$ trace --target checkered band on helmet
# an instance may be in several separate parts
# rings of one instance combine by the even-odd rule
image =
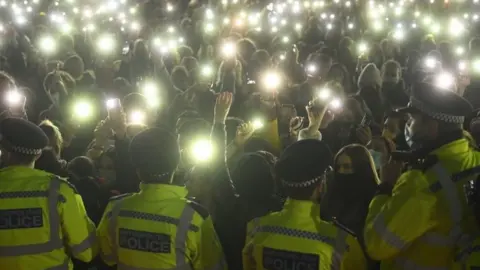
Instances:
[[[15,146],[10,142],[5,139],[1,134],[0,137],[0,144],[2,144],[8,150],[15,153],[26,155],[30,155],[32,156],[39,155],[41,154],[43,149],[34,149],[17,146]]]
[[[299,188],[303,188],[308,187],[316,183],[321,179],[322,179],[322,176],[319,176],[312,179],[306,181],[300,182],[290,182],[283,180],[282,181],[283,185],[284,185],[287,187]]]
[[[464,116],[456,116],[438,112],[422,102],[412,97],[409,106],[413,107],[419,110],[429,116],[437,120],[442,121],[448,123],[461,124],[464,122],[465,118]]]

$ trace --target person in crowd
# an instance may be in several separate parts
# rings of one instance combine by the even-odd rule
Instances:
[[[381,261],[383,267],[394,269],[432,267],[454,268],[454,252],[459,248],[464,248],[468,243],[462,240],[477,234],[478,230],[473,219],[464,220],[461,213],[466,211],[465,196],[461,195],[462,186],[477,174],[479,153],[470,148],[469,143],[463,136],[462,125],[465,117],[471,113],[472,107],[467,101],[453,92],[445,92],[428,83],[422,83],[413,88],[413,96],[408,106],[399,111],[409,113],[409,120],[405,127],[405,139],[412,152],[412,168],[400,176],[402,166],[397,162],[392,162],[385,167],[377,193],[371,202],[364,230],[364,237],[367,252],[372,259]],[[406,225],[405,220],[410,221]]]
[[[48,143],[48,138],[38,126],[25,120],[17,118],[7,118],[0,122],[0,133],[1,161],[3,168],[0,172],[0,189],[2,209],[2,215],[0,245],[2,250],[0,258],[0,264],[4,267],[10,269],[52,269],[56,268],[67,269],[72,269],[71,256],[85,262],[91,261],[97,254],[98,248],[95,238],[95,227],[92,221],[88,218],[81,198],[72,184],[50,173],[33,169],[37,160]]]
[[[208,269],[212,268],[225,269],[222,248],[214,230],[212,221],[205,209],[195,203],[185,199],[186,189],[172,184],[175,170],[180,160],[180,152],[175,139],[170,133],[158,128],[153,128],[142,132],[133,139],[130,148],[130,154],[142,183],[140,193],[121,195],[112,199],[107,208],[98,228],[102,258],[107,264],[122,267],[151,268],[155,267],[168,268],[177,268],[191,266],[195,269]],[[146,238],[146,233],[153,240],[157,241],[158,245],[141,246],[132,243]],[[114,230],[109,229],[113,226]]]
[[[393,60],[389,60],[383,64],[381,72],[382,80],[382,85],[381,90],[382,96],[386,106],[391,110],[396,108],[405,107],[409,101],[409,97],[405,92],[405,87],[404,83],[402,79],[402,73],[401,67],[399,63]]]
[[[328,269],[366,269],[366,263],[364,255],[357,240],[343,229],[320,219],[321,210],[318,203],[329,164],[331,155],[327,145],[317,140],[302,140],[286,148],[275,165],[276,176],[280,178],[285,192],[288,198],[282,211],[254,219],[248,224],[247,239],[243,252],[243,269],[274,268],[276,261],[282,258],[291,258],[291,263],[298,265],[302,264],[311,269],[320,269],[324,266]]]
[[[333,173],[331,181],[327,182],[326,193],[321,203],[322,217],[325,220],[334,220],[341,224],[353,232],[359,239],[363,240],[363,228],[368,211],[368,207],[380,181],[376,171],[374,161],[367,148],[361,145],[354,144],[343,147],[337,154],[334,160],[333,167]]]

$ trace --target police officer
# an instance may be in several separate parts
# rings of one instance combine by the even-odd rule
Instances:
[[[288,147],[283,153],[275,166],[277,175],[281,180],[288,198],[282,211],[254,219],[248,224],[246,245],[243,251],[243,269],[312,269],[366,269],[366,260],[359,244],[355,238],[343,229],[320,219],[320,207],[318,201],[327,169],[331,161],[331,152],[323,142],[316,140],[302,140]]]
[[[126,194],[112,198],[106,209],[99,226],[97,234],[100,238],[101,254],[105,262],[110,265],[117,265],[118,269],[224,269],[225,265],[222,250],[214,229],[211,217],[201,206],[185,199],[187,192],[185,188],[171,184],[180,159],[180,151],[175,138],[168,132],[157,128],[153,128],[144,131],[133,138],[130,147],[130,155],[139,177],[141,181],[139,193]]]
[[[96,256],[95,235],[95,227],[86,215],[82,200],[72,185],[66,181],[48,173],[34,169],[34,164],[48,143],[48,138],[39,127],[25,120],[16,118],[6,118],[0,122],[0,136],[1,158],[4,168],[0,170],[0,268],[5,269],[74,269],[69,255],[86,262],[90,261]]]
[[[384,177],[377,193],[371,203],[364,230],[364,235],[367,252],[373,259],[382,261],[382,269],[455,269],[458,265],[455,261],[455,250],[464,248],[472,240],[471,236],[477,233],[474,218],[471,209],[467,207],[463,186],[469,181],[476,178],[480,170],[480,153],[471,148],[467,139],[463,137],[462,125],[466,116],[471,113],[472,107],[466,100],[451,91],[440,89],[432,84],[423,82],[415,86],[408,107],[399,110],[408,114],[409,118],[405,128],[406,141],[415,157],[421,161],[413,165],[411,170],[404,173],[399,177]],[[390,169],[390,163],[384,170]]]

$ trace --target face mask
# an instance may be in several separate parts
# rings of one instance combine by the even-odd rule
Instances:
[[[100,169],[99,172],[100,177],[104,179],[106,184],[114,183],[116,180],[116,172],[113,170],[104,169]]]
[[[383,165],[382,163],[383,153],[373,150],[369,150],[369,151],[372,156],[375,166],[376,170],[377,170],[381,169]]]
[[[413,135],[410,126],[411,125],[406,125],[404,130],[405,140],[410,149],[414,151],[420,149],[422,146],[420,141],[419,140],[418,136]]]

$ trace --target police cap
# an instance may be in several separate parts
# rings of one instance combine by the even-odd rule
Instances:
[[[275,165],[275,169],[277,176],[281,179],[284,186],[295,188],[305,188],[313,185],[319,182],[322,178],[332,162],[332,155],[330,150],[324,142],[318,140],[308,139],[299,141],[286,148]]]
[[[48,138],[41,128],[34,124],[26,120],[18,118],[6,118],[0,122],[0,145],[8,152],[34,156],[41,154],[43,149],[48,145]]]
[[[467,116],[471,115],[473,108],[471,104],[465,99],[454,92],[436,87],[435,85],[425,82],[421,82],[414,87],[408,106],[397,110],[398,112],[409,113],[415,113],[415,112],[424,114],[436,120],[454,124],[462,124]]]
[[[150,128],[139,133],[132,139],[129,150],[131,159],[135,168],[146,174],[155,175],[169,174],[175,170],[178,165],[180,158],[180,151],[175,137],[169,132],[160,128]]]

